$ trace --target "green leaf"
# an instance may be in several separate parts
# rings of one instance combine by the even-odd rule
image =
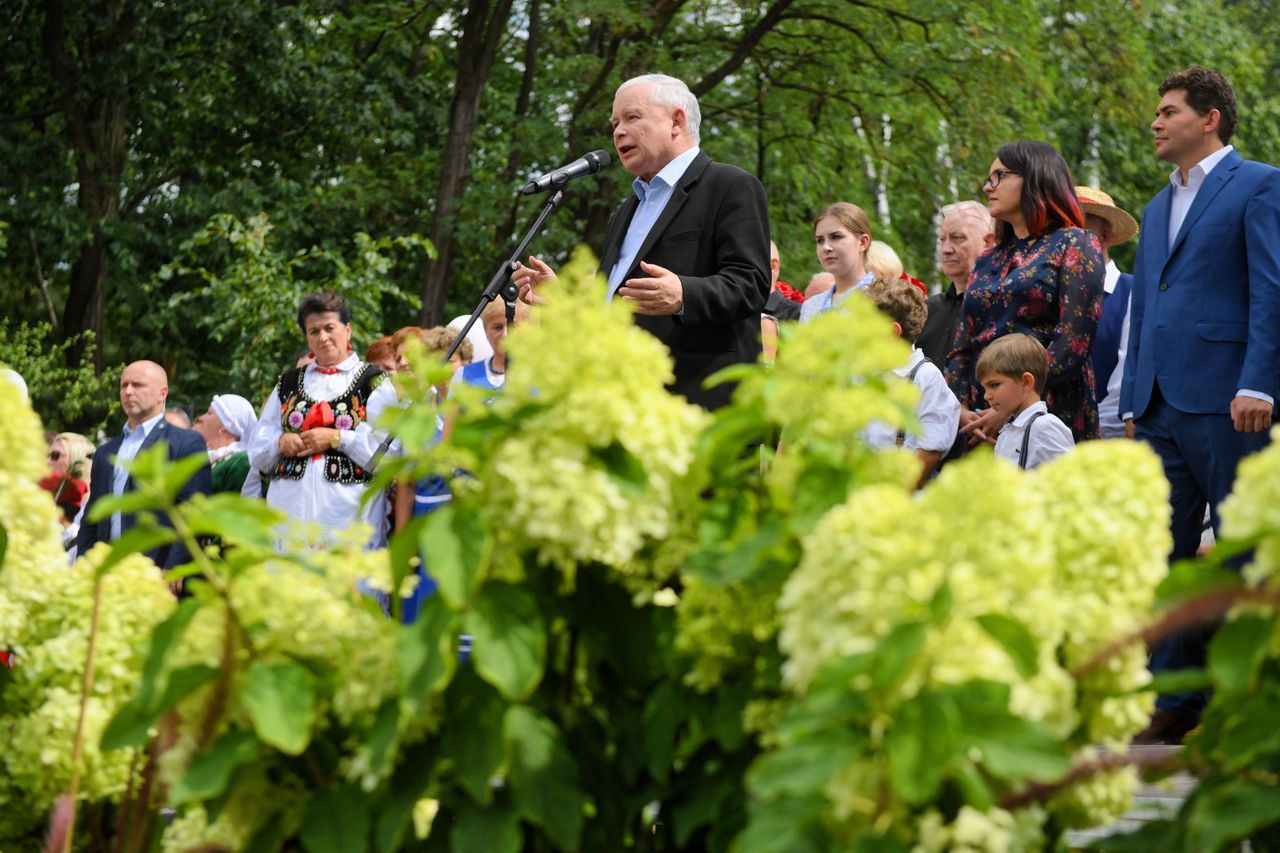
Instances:
[[[747,773],[746,781],[754,795],[767,801],[820,794],[831,777],[854,759],[862,742],[852,731],[845,729],[830,729],[817,736],[766,753],[758,759]]]
[[[812,463],[798,478],[795,488],[796,504],[792,521],[797,532],[803,533],[811,529],[818,519],[832,507],[844,501],[848,495],[853,473],[844,468]]]
[[[161,470],[163,474],[161,486],[165,495],[170,502],[174,502],[187,482],[201,469],[209,465],[209,459],[206,453],[200,453],[191,455],[165,465]],[[151,450],[160,449],[167,456],[167,449],[161,447],[163,439],[152,446]]]
[[[384,702],[377,714],[369,735],[369,746],[370,766],[376,772],[380,772],[385,765],[397,736],[400,719],[400,705],[394,697]]]
[[[304,847],[310,853],[360,853],[370,848],[371,819],[368,796],[355,785],[348,784],[319,790],[308,803],[301,823],[301,836]]]
[[[1203,690],[1207,690],[1213,686],[1213,681],[1208,672],[1200,669],[1185,669],[1183,670],[1170,670],[1154,673],[1150,684],[1142,687],[1139,692],[1153,691],[1158,694],[1164,694]]]
[[[147,740],[149,731],[162,715],[195,690],[214,679],[220,673],[217,668],[201,665],[193,665],[177,669],[170,674],[164,691],[158,700],[147,704],[140,695],[122,705],[103,731],[100,745],[103,750],[142,745]]]
[[[1249,688],[1261,663],[1265,658],[1274,628],[1274,618],[1245,614],[1229,621],[1218,630],[1209,646],[1207,661],[1208,672],[1219,689],[1231,692],[1245,691]]]
[[[522,840],[518,814],[510,806],[497,805],[487,808],[482,808],[465,799],[459,804],[457,819],[452,827],[449,837],[451,853],[517,853],[521,848]]]
[[[443,727],[442,750],[445,758],[452,761],[461,787],[478,803],[487,804],[492,800],[493,792],[489,782],[501,766],[505,757],[503,738],[504,701],[492,686],[478,677],[469,666],[461,670],[448,690],[445,703],[446,715]]]
[[[560,731],[551,721],[528,707],[514,706],[506,711],[503,726],[504,741],[510,756],[507,780],[514,804],[519,814],[533,824],[543,828],[552,842],[561,849],[578,849],[584,821],[583,796],[579,783],[578,767],[565,745]]]
[[[735,840],[732,849],[757,853],[822,853],[833,848],[820,824],[828,802],[824,796],[816,795],[808,798],[788,797],[753,810],[746,828]]]
[[[927,630],[926,624],[919,622],[908,622],[897,625],[879,641],[872,655],[871,666],[872,682],[875,689],[881,692],[889,691],[905,677],[914,663],[923,645]]]
[[[137,513],[144,510],[150,510],[155,511],[161,509],[162,503],[159,498],[148,493],[136,491],[126,491],[119,495],[109,494],[95,500],[91,508],[86,515],[89,521],[96,522],[107,518],[117,511],[123,514]]]
[[[999,642],[1011,659],[1018,673],[1024,678],[1031,679],[1038,671],[1037,650],[1035,640],[1022,623],[1014,618],[1000,614],[992,613],[977,617],[976,620],[986,633]]]
[[[5,554],[7,553],[8,539],[9,539],[7,530],[1,522],[0,525],[0,567],[3,567]]]
[[[183,634],[201,605],[197,600],[185,599],[179,603],[174,611],[153,629],[147,656],[144,662],[139,690],[139,697],[144,705],[149,704],[157,680],[164,667],[165,662],[169,654]]]
[[[427,570],[438,583],[438,591],[454,609],[461,609],[468,602],[487,559],[491,538],[481,516],[472,509],[457,504],[442,508],[428,516],[421,533],[420,542],[422,553],[427,555]]]
[[[1042,726],[1009,714],[982,718],[979,729],[969,731],[971,743],[982,751],[982,765],[997,777],[1010,781],[1030,780],[1040,782],[1054,781],[1066,773],[1070,763],[1062,745],[1054,735]],[[959,714],[964,717],[966,709],[960,705]]]
[[[919,806],[935,797],[941,785],[945,771],[958,749],[955,733],[958,726],[958,712],[950,696],[925,692],[917,695],[899,708],[886,738],[890,780],[896,793],[908,803]]]
[[[182,803],[198,800],[207,800],[218,796],[224,792],[233,774],[239,767],[256,761],[261,753],[259,742],[252,732],[241,730],[231,730],[222,735],[207,749],[197,755],[191,762],[183,775],[171,790],[170,797],[174,803]]]
[[[963,796],[967,804],[979,810],[985,812],[995,804],[995,797],[990,787],[980,771],[975,766],[972,762],[966,759],[961,759],[953,763],[951,769],[955,783]]]
[[[315,689],[310,674],[298,664],[287,662],[271,665],[255,660],[247,668],[241,697],[260,739],[287,754],[298,755],[305,749],[310,740],[310,729],[314,716]]]
[[[465,617],[465,630],[473,636],[472,660],[478,673],[509,700],[518,702],[531,694],[541,679],[546,647],[546,640],[543,619],[533,595],[521,588],[507,583],[496,582],[483,585],[472,610]]]
[[[453,648],[452,627],[454,623],[454,615],[439,596],[431,596],[423,601],[417,620],[411,625],[400,628],[397,638],[397,656],[399,661],[401,694],[415,709],[424,698],[444,688],[455,670],[456,658]]]
[[[1156,589],[1157,607],[1166,608],[1175,603],[1215,591],[1240,587],[1243,583],[1241,575],[1236,571],[1201,560],[1184,560],[1173,563],[1168,574]]]
[[[618,440],[605,447],[590,449],[590,457],[594,459],[623,494],[633,498],[643,497],[648,488],[648,477],[642,462],[623,445]]]
[[[271,548],[274,539],[272,529],[284,520],[284,516],[261,500],[246,499],[237,494],[220,493],[187,504],[186,521],[197,535],[218,536],[224,544],[247,544],[262,548]]]
[[[107,556],[95,571],[95,578],[101,578],[117,565],[132,555],[143,553],[159,546],[175,541],[177,537],[173,530],[146,519],[139,519],[137,524],[126,531],[111,545],[111,549]]]
[[[1193,801],[1187,821],[1187,849],[1199,851],[1218,851],[1247,838],[1257,830],[1275,823],[1280,812],[1280,788],[1238,780],[1230,780],[1219,786],[1200,792]]]
[[[953,608],[954,598],[949,582],[944,580],[937,588],[930,602],[930,622],[934,625],[939,625],[945,622],[949,617]]]

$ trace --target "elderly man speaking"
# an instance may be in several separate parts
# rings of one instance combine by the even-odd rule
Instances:
[[[675,379],[670,390],[711,410],[729,402],[731,387],[703,388],[704,379],[730,364],[756,361],[760,355],[759,316],[770,291],[768,210],[764,189],[755,177],[736,167],[715,162],[699,148],[700,111],[697,99],[681,80],[657,74],[631,78],[616,89],[612,112],[613,141],[621,164],[635,176],[633,194],[614,213],[606,233],[601,268],[609,280],[608,299],[621,298],[635,305],[637,323],[664,342],[673,356]],[[513,276],[526,301],[534,301],[533,289],[555,276],[549,265],[531,256],[529,268],[521,265]]]

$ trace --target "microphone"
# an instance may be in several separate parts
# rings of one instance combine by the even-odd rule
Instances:
[[[597,150],[587,154],[564,167],[543,175],[529,182],[519,191],[519,195],[532,195],[560,188],[572,180],[584,175],[593,174],[610,164],[611,160],[607,150]]]

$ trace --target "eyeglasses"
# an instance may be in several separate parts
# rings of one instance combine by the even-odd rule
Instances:
[[[48,459],[56,462],[60,460],[62,456],[62,451],[52,450],[48,454]]]
[[[992,172],[982,183],[982,187],[989,186],[993,189],[997,188],[1003,179],[1009,176],[1016,176],[1021,174],[1014,171],[1005,169],[999,169]]]

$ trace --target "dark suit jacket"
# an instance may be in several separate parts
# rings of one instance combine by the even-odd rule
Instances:
[[[87,516],[98,499],[113,494],[114,472],[114,458],[121,446],[124,438],[122,434],[114,437],[95,451],[91,471],[89,501],[85,508],[77,542],[77,553],[83,555],[98,542],[111,542],[111,516],[106,517],[95,523],[90,523]],[[152,429],[145,439],[139,453],[160,441],[166,442],[171,462],[197,454],[207,457],[207,449],[204,439],[196,432],[173,426],[162,418]],[[156,547],[146,553],[160,568],[168,569],[190,562],[189,550],[180,543]],[[210,468],[206,463],[183,487],[178,497],[179,504],[195,494],[213,494]],[[123,514],[121,518],[121,533],[128,531],[136,522],[134,514]],[[124,485],[125,492],[135,489],[131,476]]]
[[[684,290],[684,308],[681,316],[636,316],[636,323],[666,343],[673,357],[675,379],[669,390],[711,410],[727,404],[733,388],[724,385],[708,390],[701,383],[713,373],[732,364],[757,361],[760,353],[760,314],[770,291],[768,210],[764,189],[755,177],[736,167],[714,162],[700,151],[673,190],[671,198],[643,243],[632,268],[625,273],[622,280],[645,276],[638,267],[641,260],[669,269],[680,277]],[[617,260],[625,234],[639,201],[634,194],[611,216],[600,270],[607,276]]]
[[[1174,409],[1191,414],[1226,413],[1240,388],[1280,397],[1280,169],[1248,160],[1232,150],[1206,177],[1171,246],[1168,241],[1172,188],[1168,185],[1145,207],[1135,262],[1129,342],[1119,411],[1140,418],[1149,406],[1155,386]]]
[[[1101,317],[1094,338],[1091,355],[1098,399],[1105,397],[1105,390],[1118,362],[1120,339],[1124,318],[1128,311],[1133,279],[1133,275],[1121,272],[1111,294],[1104,294]]]

